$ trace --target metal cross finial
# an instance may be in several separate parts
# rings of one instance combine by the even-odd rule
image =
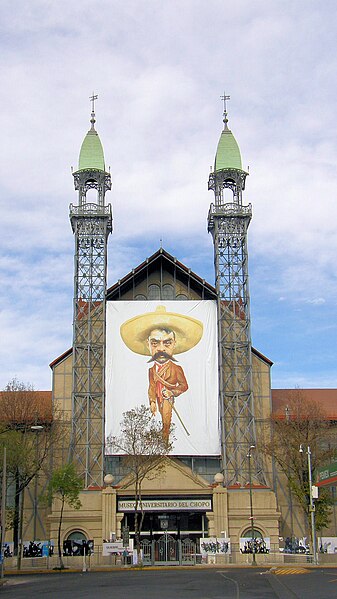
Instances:
[[[92,113],[94,113],[95,109],[94,103],[96,99],[97,101],[98,95],[95,95],[93,91],[93,93],[92,96],[89,98],[92,103]]]
[[[225,92],[224,91],[224,95],[220,97],[222,99],[224,103],[223,121],[225,125],[225,128],[227,128],[228,119],[227,116],[227,108],[226,101],[229,100],[230,100],[230,96],[225,94]]]
[[[222,101],[223,99],[224,105],[224,113],[227,113],[227,109],[226,102],[228,100],[230,100],[230,96],[225,94],[225,93],[224,91],[224,95],[220,97],[221,99]]]
[[[95,118],[95,111],[94,113],[95,108],[94,104],[98,97],[98,95],[95,95],[93,91],[93,95],[89,98],[92,103],[91,120],[90,118],[91,125],[91,129],[94,130]]]

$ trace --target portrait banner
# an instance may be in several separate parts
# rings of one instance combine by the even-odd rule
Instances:
[[[215,302],[207,300],[193,301],[159,301],[107,301],[106,354],[106,435],[119,436],[123,413],[142,404],[150,408],[154,416],[162,425],[163,435],[168,436],[171,422],[174,426],[173,455],[216,455],[220,453],[218,415],[217,319]]]

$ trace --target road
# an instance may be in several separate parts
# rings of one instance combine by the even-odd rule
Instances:
[[[173,568],[169,570],[118,571],[104,572],[35,574],[8,577],[8,582],[0,590],[0,596],[6,599],[17,599],[21,597],[28,599],[79,599],[187,599],[337,599],[337,568],[304,570],[300,573],[291,573],[286,568],[272,573],[266,569],[256,568],[208,569],[182,570]]]

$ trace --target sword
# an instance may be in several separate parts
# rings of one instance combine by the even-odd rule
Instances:
[[[187,435],[190,436],[190,434],[185,425],[175,406],[172,403],[172,408],[175,413],[177,416],[179,420]]]

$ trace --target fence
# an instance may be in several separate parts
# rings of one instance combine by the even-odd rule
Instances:
[[[143,557],[143,566],[150,566],[168,565],[203,566],[213,565],[217,566],[230,565],[250,565],[252,561],[252,554],[240,552],[239,544],[231,543],[231,552],[219,554],[201,554],[196,551],[195,543],[189,539],[180,541],[164,537],[156,541],[142,541]],[[102,546],[95,545],[95,553],[90,556],[63,556],[63,562],[66,568],[82,569],[131,567],[131,556],[127,558],[120,555],[102,556]],[[312,554],[282,553],[276,545],[267,553],[256,553],[256,562],[258,566],[281,565],[310,565],[314,562]],[[51,557],[31,558],[22,558],[21,565],[22,570],[46,570],[58,567],[58,558],[56,554]],[[337,554],[318,553],[319,565],[337,565]],[[5,571],[15,570],[17,566],[17,558],[6,557],[4,567]]]

